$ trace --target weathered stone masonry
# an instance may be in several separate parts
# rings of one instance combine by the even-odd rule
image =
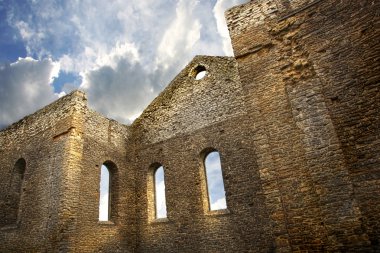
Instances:
[[[2,179],[0,183],[0,252],[380,252],[380,77],[380,1],[284,0],[256,0],[236,7],[226,12],[235,57],[196,56],[130,126],[125,126],[88,109],[85,94],[76,91],[14,124],[0,132],[0,159]],[[209,211],[202,160],[205,151],[212,148],[220,151],[228,210]],[[155,220],[152,193],[152,167],[160,163],[165,169],[167,220]],[[100,166],[105,163],[112,164],[111,217],[109,222],[98,222]],[[207,75],[199,81],[194,78],[199,65],[207,70]]]

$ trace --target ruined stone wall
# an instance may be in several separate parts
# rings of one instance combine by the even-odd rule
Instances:
[[[131,126],[136,148],[135,154],[131,154],[135,160],[137,207],[136,213],[138,222],[137,252],[267,252],[273,250],[272,235],[260,178],[255,150],[256,134],[255,121],[245,115],[245,101],[237,74],[235,61],[230,58],[204,57],[196,57],[143,114],[137,122]],[[210,147],[220,152],[228,210],[210,211],[208,206],[202,155]],[[153,165],[157,163],[163,165],[165,173],[166,201],[167,205],[167,219],[154,219],[154,199],[149,197],[153,190]],[[208,73],[204,79],[196,80],[191,75],[193,68],[201,64],[206,64]],[[167,131],[166,126],[176,127],[174,131]],[[170,114],[172,117],[160,118],[162,114]],[[156,122],[150,124],[151,120]]]
[[[3,178],[0,182],[0,252],[301,252],[379,252],[380,189],[379,48],[379,1],[287,0],[257,0],[232,8],[226,15],[236,58],[197,56],[152,103],[131,126],[125,126],[88,109],[85,95],[77,90],[0,132],[0,172]],[[217,149],[220,154],[228,210],[209,211],[203,162],[205,150]],[[111,199],[111,219],[106,222],[98,222],[100,167],[105,163],[112,167]],[[165,175],[167,219],[154,219],[153,170],[159,164],[164,166]],[[207,70],[207,75],[198,81],[194,76],[201,70]],[[18,167],[25,160],[25,172]]]
[[[136,157],[139,161],[137,167],[137,184],[141,186],[137,188],[137,213],[139,233],[137,244],[137,252],[265,252],[273,250],[271,231],[256,161],[256,154],[251,148],[254,144],[251,135],[249,122],[244,122],[239,118],[233,118],[193,132],[189,135],[175,137],[162,143],[157,143],[141,148],[137,151]],[[220,151],[228,211],[209,211],[207,204],[207,195],[204,191],[205,178],[202,173],[203,167],[202,152],[207,148],[214,148]],[[163,221],[151,219],[154,203],[148,197],[152,185],[148,184],[152,172],[151,167],[155,162],[164,165],[165,175],[166,197],[168,219]],[[238,121],[240,126],[235,126]]]
[[[380,250],[380,100],[380,46],[378,42],[380,37],[380,1],[355,1],[349,4],[343,2],[338,4],[330,1],[320,7],[324,14],[314,20],[304,27],[301,37],[305,37],[304,44],[306,49],[309,53],[315,67],[315,71],[320,78],[323,96],[330,116],[335,127],[337,136],[340,142],[344,157],[354,189],[354,197],[360,208],[362,223],[365,231],[368,235],[373,249]],[[316,31],[315,36],[307,36],[308,32],[322,20],[329,20],[324,23],[325,31]]]
[[[261,181],[269,183],[264,190],[274,230],[277,250],[294,251],[300,250],[343,251],[378,250],[379,228],[379,146],[379,54],[378,45],[379,3],[375,1],[268,1],[251,1],[227,12],[228,23],[243,89],[246,93],[248,113],[259,120],[258,124],[263,141],[257,148],[257,155],[262,158],[259,169],[265,172]]]
[[[81,123],[76,112],[82,109],[83,94],[74,93],[61,99],[14,124],[0,132],[0,142],[1,154],[0,158],[2,179],[0,183],[0,222],[0,252],[52,252],[58,250],[66,243],[65,234],[66,229],[69,225],[67,219],[71,214],[71,210],[67,208],[70,204],[62,197],[69,193],[65,179],[69,176],[63,169],[67,164],[67,153],[70,148],[72,138],[79,132]],[[21,158],[25,159],[26,167],[22,185],[20,202],[17,223],[7,224],[5,217],[7,213],[11,212],[7,206],[9,200],[13,169],[16,161]]]
[[[85,118],[83,141],[83,152],[81,164],[82,170],[79,179],[79,184],[80,192],[76,230],[72,236],[75,243],[69,252],[133,252],[135,245],[136,236],[135,219],[135,177],[132,168],[126,160],[126,153],[127,147],[126,142],[129,137],[129,131],[127,126],[122,125],[116,121],[107,119],[95,112],[87,110]],[[111,216],[110,221],[99,221],[99,201],[100,171],[102,164],[108,162],[112,162],[115,166],[112,171],[111,202]]]
[[[0,252],[92,252],[96,251],[115,252],[132,252],[135,245],[135,233],[134,214],[135,208],[134,187],[134,175],[126,163],[126,140],[128,136],[127,127],[106,118],[88,109],[86,96],[81,92],[76,91],[16,123],[0,133],[2,172],[4,179],[0,184],[1,223],[0,234]],[[111,222],[98,222],[99,201],[100,167],[105,161],[111,161],[117,166],[113,180],[113,213]],[[13,197],[9,192],[12,184],[14,165],[19,158],[25,158],[26,168],[22,186],[18,221],[8,225],[9,199]]]

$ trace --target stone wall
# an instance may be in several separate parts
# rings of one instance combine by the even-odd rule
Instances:
[[[261,120],[261,136],[266,136],[265,144],[269,146],[258,151],[263,157],[263,166],[260,170],[268,171],[268,189],[269,211],[273,218],[272,222],[276,229],[276,248],[280,250],[361,251],[378,250],[379,229],[378,225],[379,205],[379,114],[379,75],[378,46],[379,30],[374,27],[379,24],[378,11],[379,3],[374,1],[315,1],[256,1],[234,8],[226,13],[243,89],[247,95],[247,111]]]
[[[237,71],[235,58],[229,57],[196,56],[175,78],[161,94],[146,108],[142,114],[133,124],[133,129],[138,129],[139,133],[135,135],[139,140],[139,144],[144,143],[153,143],[169,139],[177,135],[182,135],[215,123],[244,113],[244,104],[243,100],[238,98],[243,96],[239,78]],[[195,77],[199,66],[204,67],[207,74],[204,78],[196,81]]]
[[[136,233],[134,219],[135,204],[134,191],[134,174],[127,165],[125,158],[126,154],[126,141],[128,137],[128,128],[112,120],[107,119],[87,108],[87,99],[82,92],[76,91],[16,123],[0,133],[2,172],[4,178],[0,185],[1,222],[0,239],[0,252],[92,252],[96,251],[119,252],[133,252]],[[113,219],[109,222],[98,222],[99,204],[100,166],[109,160],[116,165],[113,194],[114,201],[111,207],[114,212]],[[10,185],[12,185],[14,166],[19,157],[26,160],[26,168],[23,180],[17,221],[9,225],[6,218],[9,211]]]
[[[84,93],[76,91],[14,124],[0,132],[0,172],[3,178],[0,182],[0,252],[310,252],[380,252],[380,171],[379,34],[379,1],[285,0],[257,0],[232,8],[226,15],[236,58],[196,56],[130,127],[101,116],[88,108]],[[228,209],[209,211],[203,160],[206,150],[219,150]],[[100,167],[106,163],[112,173],[110,215],[110,221],[99,221]],[[164,167],[165,175],[167,218],[155,219],[153,171],[159,164]],[[204,78],[196,80],[195,75],[202,70],[208,71]]]
[[[78,182],[80,194],[78,200],[80,204],[78,207],[77,216],[76,231],[72,233],[72,238],[74,242],[70,252],[134,252],[136,235],[135,220],[135,177],[134,172],[126,159],[127,148],[126,143],[129,136],[129,128],[113,120],[107,119],[95,112],[91,111],[87,111],[85,118],[83,141],[83,148],[81,164],[82,170]],[[111,190],[111,203],[110,207],[111,217],[109,221],[99,221],[100,173],[101,166],[107,162],[111,162],[115,166],[112,171]]]
[[[14,124],[0,132],[0,140],[1,154],[0,158],[2,179],[0,183],[0,218],[1,223],[0,238],[0,252],[41,252],[58,250],[66,241],[64,236],[71,210],[65,208],[70,205],[63,197],[71,191],[67,187],[68,171],[64,170],[65,166],[69,166],[67,152],[71,149],[72,141],[81,131],[81,122],[77,112],[83,110],[83,103],[84,97],[82,93],[76,92],[63,98]],[[9,188],[12,182],[13,169],[16,161],[21,158],[25,159],[26,167],[22,184],[20,205],[19,206],[17,222],[12,224],[7,224],[4,218],[9,211],[7,207]]]
[[[137,214],[139,234],[137,244],[137,252],[245,252],[249,251],[266,252],[272,250],[271,230],[264,200],[255,151],[255,122],[245,114],[245,101],[237,74],[237,63],[231,58],[205,57],[196,57],[173,81],[132,126],[132,134],[135,141],[136,151],[129,159],[135,158],[137,207]],[[211,148],[220,151],[228,210],[209,211],[206,192],[204,187],[206,179],[203,170],[203,151]],[[164,166],[168,218],[164,220],[154,219],[154,201],[149,196],[153,189],[152,174],[152,167],[155,163]],[[208,73],[205,78],[196,81],[192,75],[193,69],[199,65],[205,65]]]

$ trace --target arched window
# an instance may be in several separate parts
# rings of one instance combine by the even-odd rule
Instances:
[[[100,178],[100,189],[99,210],[99,221],[108,221],[110,218],[110,196],[111,198],[110,191],[110,182],[111,178],[110,176],[110,172],[107,166],[103,164],[101,167]]]
[[[116,211],[117,205],[116,206],[117,199],[117,191],[118,193],[117,184],[117,167],[113,162],[107,161],[102,165],[100,169],[99,198],[99,221],[114,221],[116,216],[117,209]]]
[[[213,211],[214,210],[226,209],[227,208],[223,178],[221,165],[219,151],[214,150],[208,153],[207,153],[204,159],[204,165],[206,177],[209,207],[209,210]]]
[[[159,166],[154,172],[154,190],[155,210],[155,218],[157,219],[162,218],[166,218],[167,216],[166,202],[165,189],[164,169],[163,166]]]
[[[7,209],[5,216],[5,224],[7,225],[16,224],[18,220],[21,198],[22,200],[22,194],[23,190],[22,189],[24,178],[25,171],[26,167],[26,161],[22,158],[18,159],[13,168],[9,191],[7,195],[6,205]]]

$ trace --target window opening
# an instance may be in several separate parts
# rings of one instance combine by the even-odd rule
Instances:
[[[165,190],[164,169],[162,165],[155,170],[154,176],[155,196],[155,215],[157,219],[160,218],[166,218],[167,216],[166,200],[165,191]]]
[[[110,217],[110,197],[111,199],[110,189],[111,181],[110,172],[107,166],[103,164],[101,167],[100,184],[100,189],[99,210],[99,221],[109,221]]]
[[[207,74],[207,71],[205,67],[201,65],[197,66],[193,71],[193,76],[195,79],[196,80],[200,80],[204,78]]]
[[[218,151],[212,151],[205,157],[204,164],[206,172],[207,186],[209,201],[209,206],[210,210],[215,210],[226,209],[227,207],[225,195],[225,191],[222,172],[221,164],[220,159],[220,155]]]

